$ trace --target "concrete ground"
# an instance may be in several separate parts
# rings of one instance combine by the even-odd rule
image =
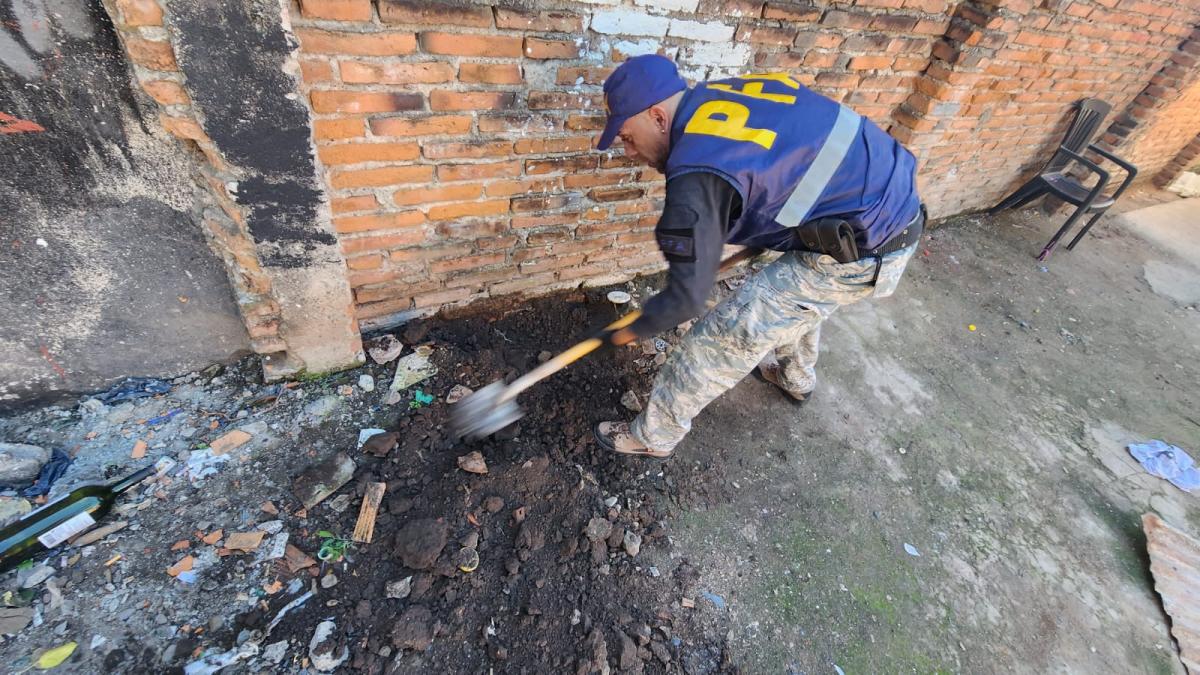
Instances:
[[[799,411],[764,383],[750,377],[703,412],[673,461],[718,462],[734,499],[709,510],[692,510],[675,529],[675,553],[702,570],[703,584],[726,600],[733,660],[749,672],[868,673],[929,672],[1182,672],[1150,574],[1139,515],[1154,510],[1170,523],[1200,537],[1200,511],[1193,497],[1144,472],[1126,451],[1126,443],[1158,438],[1200,454],[1200,256],[1184,252],[1200,244],[1200,201],[1193,198],[1105,219],[1075,251],[1059,250],[1044,266],[1033,258],[1063,219],[1032,211],[956,219],[931,232],[894,297],[843,309],[824,331],[817,396]]]

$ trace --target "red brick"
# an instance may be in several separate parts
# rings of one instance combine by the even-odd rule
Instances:
[[[331,212],[336,215],[350,212],[374,210],[378,208],[379,205],[375,195],[361,195],[352,197],[335,198],[331,200]]]
[[[399,190],[392,194],[392,200],[397,206],[416,205],[440,202],[469,200],[476,199],[482,195],[483,189],[482,184],[478,183],[463,184],[442,186],[427,186]]]
[[[390,260],[395,263],[405,263],[414,261],[437,260],[446,259],[463,255],[468,253],[472,250],[470,245],[457,245],[402,249],[404,250],[394,250],[389,253]]]
[[[595,169],[597,164],[597,158],[591,154],[574,157],[547,159],[531,159],[525,161],[525,174],[530,175],[537,175],[560,172],[575,172]]]
[[[877,16],[870,23],[871,30],[877,30],[897,32],[906,32],[915,27],[919,19],[900,15],[888,14]]]
[[[513,177],[521,174],[521,161],[468,164],[442,164],[437,167],[438,179],[442,181],[453,181],[500,177]]]
[[[626,155],[607,154],[601,155],[600,168],[605,169],[631,167],[636,167],[640,164]]]
[[[362,252],[383,250],[416,244],[424,240],[425,236],[423,228],[417,227],[407,229],[389,233],[384,235],[353,237],[342,237],[340,241],[343,254],[350,255]]]
[[[438,24],[446,24],[476,27],[490,27],[492,22],[492,12],[490,7],[485,5],[470,5],[445,3],[426,0],[379,0],[380,20],[386,23],[396,23],[421,25]]]
[[[826,53],[811,51],[804,55],[803,65],[814,68],[830,68],[834,66],[840,57],[838,53]]]
[[[413,304],[415,308],[419,308],[432,307],[461,301],[470,297],[473,293],[472,289],[468,288],[457,288],[415,295],[413,298]]]
[[[556,40],[531,37],[526,37],[524,47],[524,57],[534,59],[575,59],[580,57],[580,46],[570,40]]]
[[[564,178],[564,187],[571,188],[580,188],[613,185],[632,181],[633,175],[628,172],[616,172],[612,173],[596,173],[574,174],[569,175]]]
[[[912,29],[913,33],[928,35],[943,35],[950,24],[949,19],[920,19]]]
[[[602,115],[579,115],[573,114],[568,117],[565,128],[576,131],[602,130],[606,123],[606,117]]]
[[[508,230],[507,220],[468,220],[466,221],[445,221],[437,223],[436,230],[437,234],[446,239],[452,240],[475,239],[479,237],[488,237],[500,234]]]
[[[419,156],[420,149],[417,143],[348,143],[350,144],[324,145],[318,149],[319,158],[328,165],[355,164],[365,162],[395,162],[412,160]]]
[[[447,288],[469,287],[476,292],[481,291],[489,284],[513,278],[513,270],[505,268],[479,272],[471,271],[459,274],[453,274],[444,278],[444,283]]]
[[[581,31],[583,26],[583,20],[581,16],[572,13],[560,11],[548,11],[534,12],[511,8],[496,7],[495,12],[496,27],[503,29],[513,29],[540,32],[576,33]]]
[[[336,231],[343,234],[377,230],[400,229],[419,225],[425,221],[425,216],[419,211],[414,210],[402,212],[338,217],[333,219],[334,226]]]
[[[303,81],[308,84],[319,83],[326,83],[334,80],[334,74],[332,66],[328,61],[317,59],[299,59],[300,67]]]
[[[163,14],[160,5],[154,0],[116,0],[116,5],[120,13],[122,24],[126,26],[161,26]]]
[[[596,276],[608,272],[615,272],[616,266],[610,263],[606,262],[574,267],[561,270],[558,274],[559,280],[568,280]]]
[[[469,133],[471,124],[471,117],[464,115],[431,115],[419,117],[405,117],[375,118],[370,121],[371,132],[378,136],[416,136],[439,135],[457,135]]]
[[[512,108],[515,102],[515,94],[511,92],[463,92],[451,90],[436,90],[430,93],[430,101],[431,109],[441,111],[485,110],[490,109],[496,110]]]
[[[781,20],[791,22],[814,22],[821,17],[821,9],[811,5],[768,2],[763,9],[762,15],[764,19],[773,20]]]
[[[347,265],[349,269],[356,270],[379,269],[382,265],[383,257],[378,254],[370,254],[356,257],[347,258]]]
[[[499,157],[511,155],[513,145],[511,141],[471,141],[469,142],[437,143],[428,143],[423,145],[423,154],[430,159],[467,158]]]
[[[615,68],[607,67],[559,67],[557,75],[556,84],[572,86],[578,84],[601,85]]]
[[[164,105],[186,105],[190,103],[190,98],[182,86],[176,82],[168,80],[150,80],[141,82],[142,88],[157,102]]]
[[[798,47],[816,49],[834,49],[842,45],[844,38],[838,34],[825,31],[801,31],[797,36],[794,44]]]
[[[474,245],[481,250],[487,250],[510,249],[518,242],[518,238],[514,235],[507,235],[503,236],[491,237],[476,240]],[[511,271],[507,274],[511,277]]]
[[[503,263],[506,257],[504,253],[489,253],[491,254],[478,255],[435,262],[430,264],[430,271],[435,274],[471,269],[476,269],[492,265]]]
[[[124,39],[125,47],[129,57],[135,63],[151,70],[166,71],[174,71],[178,69],[171,44],[164,41],[148,40],[137,36],[127,35]]]
[[[603,109],[603,96],[599,94],[593,95],[559,91],[535,91],[528,94],[528,107],[532,110],[540,110],[553,109],[558,110]]]
[[[587,194],[593,201],[604,202],[624,201],[628,200],[641,198],[645,192],[642,188],[632,187],[619,187],[621,188],[599,189],[593,189]]]
[[[397,299],[381,302],[377,302],[365,304],[358,304],[355,308],[355,317],[360,321],[376,318],[387,315],[410,310],[412,302],[410,298],[405,297]]]
[[[385,56],[410,54],[416,50],[416,38],[414,34],[402,32],[348,33],[304,28],[297,28],[295,32],[300,41],[303,52],[325,54],[369,56]]]
[[[196,121],[190,118],[170,116],[163,114],[160,117],[160,121],[164,129],[176,137],[186,139],[200,141],[208,141],[207,135]]]
[[[630,221],[607,221],[605,222],[594,222],[581,224],[576,230],[577,236],[584,237],[590,237],[605,234],[610,234],[618,232],[626,232],[632,229]]]
[[[346,118],[313,120],[314,135],[317,140],[335,140],[365,136],[364,118],[358,117],[347,117]]]
[[[332,172],[330,182],[331,186],[337,189],[345,189],[367,187],[378,187],[409,183],[423,182],[431,180],[433,176],[433,166],[401,166],[354,170],[336,170]]]
[[[300,0],[301,15],[306,18],[345,21],[370,21],[372,17],[371,0]]]
[[[421,45],[426,52],[436,54],[498,58],[503,57],[522,57],[522,39],[518,37],[496,36],[472,34],[460,34],[436,32],[423,32],[420,37]]]
[[[436,206],[428,208],[428,216],[430,220],[443,220],[457,218],[498,215],[509,211],[509,200],[494,200],[479,202],[462,202]]]
[[[569,213],[565,214],[558,214],[546,216],[537,216],[513,217],[511,225],[513,229],[523,229],[554,226],[575,223],[579,220],[579,213]]]
[[[524,138],[517,141],[512,149],[518,154],[547,153],[587,152],[593,147],[592,136],[575,136],[564,138]]]
[[[462,63],[459,68],[458,78],[462,83],[508,84],[519,84],[523,82],[521,67],[517,64],[490,64]]]
[[[388,92],[362,92],[315,90],[311,94],[313,109],[318,113],[348,112],[353,113],[391,112],[418,110],[423,108],[424,103],[422,95],[416,93]]]
[[[444,62],[406,63],[371,63],[345,60],[338,62],[342,81],[353,84],[416,84],[449,82],[454,79],[455,73],[452,65]]]
[[[555,277],[554,273],[545,273],[528,277],[516,279],[511,281],[494,284],[488,287],[490,294],[497,296],[524,291],[540,286],[545,286],[551,284],[555,281]]]
[[[586,257],[583,253],[568,256],[543,258],[538,260],[524,262],[520,263],[519,269],[522,274],[535,274],[541,272],[551,271],[582,264]]]
[[[559,177],[551,178],[544,178],[517,180],[510,180],[494,181],[487,184],[484,191],[490,197],[511,196],[520,194],[561,191],[563,179]]]
[[[526,240],[530,247],[543,247],[544,245],[566,240],[572,237],[573,231],[566,226],[529,233]],[[518,251],[514,254],[514,261],[520,261],[541,258],[549,254],[549,247],[543,248],[531,248]]]
[[[478,116],[479,132],[518,132],[522,134],[544,132],[551,132],[562,131],[562,119],[545,113],[511,113],[509,114],[483,115]]]
[[[859,56],[851,59],[848,66],[849,70],[880,70],[888,68],[894,62],[894,58],[890,56]]]
[[[843,27],[858,29],[867,29],[871,24],[875,17],[869,14],[856,13],[834,10],[828,10],[819,22],[824,25]]]
[[[748,42],[756,44],[765,44],[781,46],[791,45],[798,32],[794,29],[773,27],[769,26],[757,26],[749,24],[740,24],[735,38],[735,42]]]
[[[510,203],[511,210],[515,213],[527,213],[554,210],[559,209],[578,202],[577,195],[549,195],[525,196],[513,198]]]

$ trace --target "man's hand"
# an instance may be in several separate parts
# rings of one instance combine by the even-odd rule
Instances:
[[[629,327],[625,327],[618,330],[611,336],[610,341],[617,346],[622,346],[631,343],[637,339],[637,335]]]

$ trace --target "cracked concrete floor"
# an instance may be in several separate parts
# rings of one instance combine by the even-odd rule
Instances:
[[[1200,453],[1200,310],[1186,302],[1196,290],[1171,269],[1197,274],[1196,263],[1157,247],[1123,215],[1107,219],[1074,251],[1061,250],[1044,266],[1033,258],[1062,219],[1026,210],[993,218],[964,216],[932,230],[894,297],[843,309],[824,330],[817,397],[798,411],[764,383],[749,377],[703,412],[673,461],[722,462],[730,501],[706,510],[692,509],[675,528],[675,553],[702,570],[704,584],[729,604],[718,628],[727,629],[734,662],[753,672],[857,673],[934,672],[1182,672],[1151,577],[1139,517],[1148,510],[1194,535],[1200,535],[1200,511],[1193,497],[1144,472],[1124,449],[1128,442],[1158,438]],[[1177,234],[1200,242],[1200,208],[1171,207],[1191,225],[1172,222]]]

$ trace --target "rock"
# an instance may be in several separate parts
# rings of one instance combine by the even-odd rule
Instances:
[[[305,406],[304,411],[306,415],[319,420],[329,416],[339,407],[344,404],[340,397],[331,394],[323,397],[312,402]]]
[[[338,577],[332,572],[328,572],[325,576],[320,579],[320,584],[323,589],[330,589],[338,583]]]
[[[80,403],[80,410],[81,414],[84,418],[95,417],[107,413],[107,406],[100,400],[93,398],[89,398]]]
[[[365,392],[372,392],[375,388],[375,380],[370,374],[362,374],[358,380],[358,386]]]
[[[401,337],[406,344],[416,344],[421,342],[428,335],[429,329],[429,324],[421,321],[413,321],[406,324],[402,332]]]
[[[663,643],[656,641],[652,641],[650,644],[651,651],[658,660],[665,665],[670,663],[671,659],[670,652]]]
[[[17,497],[0,498],[0,527],[11,521],[16,519],[32,510],[32,505],[25,499]]]
[[[616,549],[621,547],[624,539],[625,529],[618,524],[613,527],[610,534],[607,538],[607,545],[611,548]]]
[[[483,503],[484,508],[490,513],[496,513],[503,509],[505,503],[503,499],[497,496],[492,496],[485,499]]]
[[[394,581],[386,583],[385,591],[386,597],[390,599],[403,599],[409,596],[411,589],[412,576],[411,575],[400,581]]]
[[[293,480],[292,492],[306,509],[314,507],[335,492],[353,476],[356,465],[343,451],[322,462],[308,467]]]
[[[634,412],[641,412],[643,407],[635,393],[631,389],[622,395],[620,402],[624,407]]]
[[[641,672],[643,665],[641,660],[637,652],[637,647],[634,641],[623,631],[617,630],[621,644],[619,656],[619,670],[624,671]]]
[[[479,539],[479,533],[476,531],[472,531],[460,539],[459,542],[462,547],[469,548],[477,548]]]
[[[592,562],[598,565],[604,563],[607,558],[608,550],[606,543],[602,538],[598,540],[592,541],[590,549]]]
[[[385,397],[383,401],[385,405],[395,405],[401,401],[403,397],[399,392],[395,391],[389,391]]]
[[[371,435],[363,444],[361,449],[364,453],[379,457],[385,457],[398,446],[399,434],[395,432],[387,432]]]
[[[392,645],[399,649],[411,649],[417,651],[424,651],[431,643],[433,638],[432,615],[430,611],[424,607],[418,606],[412,606],[407,609],[393,626],[391,634]]]
[[[465,386],[456,384],[451,389],[447,395],[445,401],[448,404],[454,404],[475,392],[473,390]]]
[[[585,643],[585,650],[589,657],[587,662],[580,664],[581,668],[577,672],[590,673],[597,673],[601,675],[610,675],[611,670],[608,661],[607,645],[601,630],[594,626]]]
[[[278,664],[285,656],[290,644],[289,640],[285,639],[271,644],[264,648],[261,657],[271,663]]]
[[[328,502],[328,507],[336,513],[342,513],[349,507],[351,498],[350,494],[342,494]]]
[[[481,474],[488,474],[488,469],[486,463],[481,453],[476,450],[468,454],[458,457],[457,462],[459,468],[470,473]]]
[[[553,356],[552,352],[546,351],[540,351],[537,357],[539,363],[544,363],[550,360]]]
[[[24,485],[32,482],[37,478],[43,465],[48,462],[51,456],[50,450],[34,445],[11,443],[0,443],[0,484],[17,485]]]
[[[661,366],[665,363],[667,359],[667,355],[664,353],[659,353],[654,357],[653,362],[655,366]]]
[[[395,338],[393,335],[387,334],[373,340],[368,346],[368,353],[377,364],[385,364],[397,358],[402,352],[404,348],[404,344]]]
[[[431,519],[419,519],[408,523],[398,532],[396,552],[404,566],[418,570],[431,569],[446,544],[448,533],[443,521]]]
[[[609,536],[612,530],[612,523],[604,518],[598,517],[593,517],[588,523],[585,529],[585,534],[591,542],[603,541]]]
[[[33,609],[30,607],[0,607],[0,634],[10,635],[19,633],[31,622],[33,615]]]
[[[626,531],[624,535],[623,544],[625,552],[631,557],[636,557],[640,551],[640,547],[642,543],[642,536],[630,531]]]
[[[327,672],[335,669],[349,658],[349,648],[340,642],[338,638],[334,633],[336,626],[333,621],[326,620],[317,625],[309,645],[309,655],[313,668],[322,672]]]
[[[55,574],[54,568],[44,565],[40,565],[31,569],[28,575],[21,581],[20,586],[23,590],[35,587],[41,584]]]

